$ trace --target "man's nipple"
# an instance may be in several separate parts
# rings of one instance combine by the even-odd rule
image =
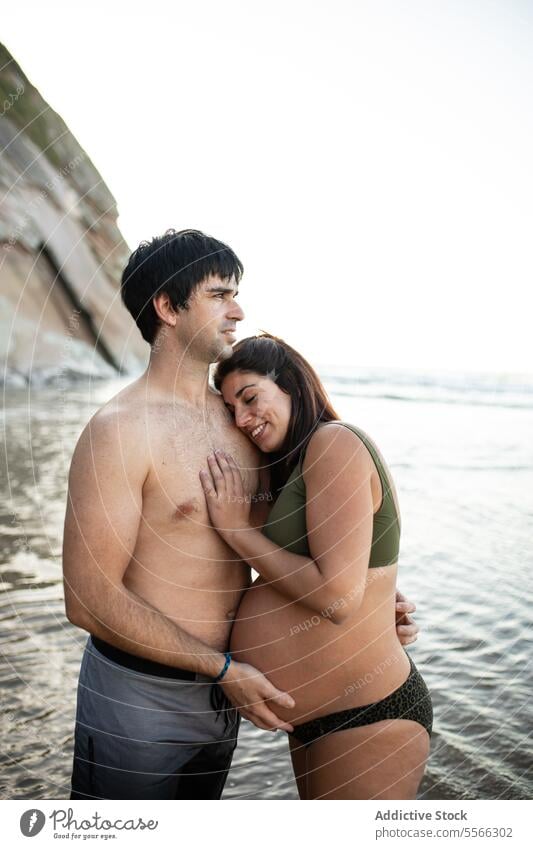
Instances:
[[[191,499],[178,504],[175,513],[175,519],[181,519],[186,518],[192,515],[198,511],[198,503],[196,499]]]

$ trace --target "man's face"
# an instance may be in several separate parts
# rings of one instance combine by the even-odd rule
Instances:
[[[198,286],[189,299],[188,309],[180,311],[178,318],[177,329],[180,336],[186,344],[186,353],[203,362],[212,363],[230,356],[235,339],[236,323],[244,318],[243,310],[236,301],[238,287],[234,279],[224,280],[217,276],[210,276]]]

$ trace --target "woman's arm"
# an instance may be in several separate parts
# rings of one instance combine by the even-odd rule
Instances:
[[[373,527],[373,505],[370,481],[373,468],[372,461],[363,445],[351,431],[333,424],[317,431],[309,441],[303,471],[307,494],[306,515],[310,557],[294,554],[276,545],[249,524],[249,505],[244,496],[241,475],[234,461],[221,452],[208,458],[210,473],[200,473],[212,522],[228,544],[282,594],[339,623],[359,607],[364,595]]]

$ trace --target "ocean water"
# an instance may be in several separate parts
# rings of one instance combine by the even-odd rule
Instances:
[[[532,792],[531,572],[533,565],[533,377],[425,373],[325,368],[321,371],[340,417],[364,428],[378,444],[394,476],[402,513],[402,544],[398,587],[416,603],[421,634],[410,650],[433,694],[435,717],[432,751],[420,795],[429,799],[530,799]],[[0,764],[0,797],[67,799],[71,766],[77,673],[86,635],[66,622],[63,608],[60,553],[68,468],[75,441],[92,412],[124,384],[118,381],[5,390],[2,418],[2,502],[0,518]],[[284,734],[262,732],[244,721],[224,798],[297,798]]]

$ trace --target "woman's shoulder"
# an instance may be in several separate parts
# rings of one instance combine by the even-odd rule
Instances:
[[[302,471],[304,476],[312,470],[341,467],[345,467],[349,462],[352,470],[357,466],[362,470],[368,469],[372,464],[372,459],[366,449],[368,437],[360,428],[343,421],[333,420],[319,426],[313,434],[309,441],[304,455],[302,459]]]
[[[336,420],[331,420],[333,421],[321,423],[315,431],[308,443],[309,448],[312,444],[315,446],[325,447],[329,444],[340,443],[351,445],[362,442],[371,441],[369,436],[359,427],[346,421]]]

